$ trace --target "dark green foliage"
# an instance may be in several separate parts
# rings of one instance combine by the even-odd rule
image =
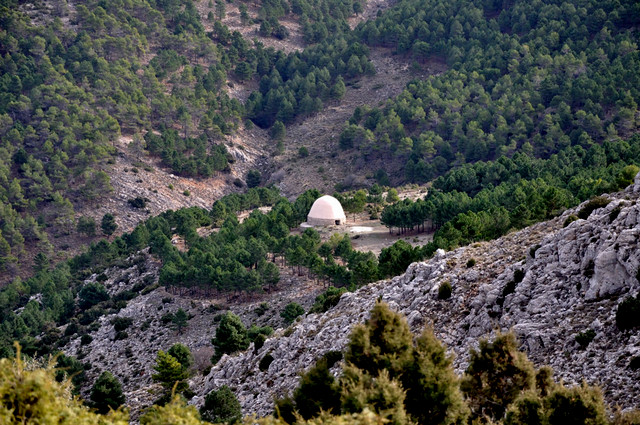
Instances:
[[[180,335],[186,326],[187,328],[189,318],[186,312],[181,308],[179,308],[173,315],[171,319],[172,322],[175,327]]]
[[[298,154],[300,158],[304,158],[309,156],[309,152],[307,147],[303,146],[301,146],[298,150]]]
[[[270,135],[272,139],[277,140],[283,140],[286,136],[286,128],[282,122],[280,121],[276,121],[270,130]]]
[[[211,360],[214,365],[224,354],[232,354],[238,351],[242,351],[247,349],[250,343],[247,331],[240,318],[232,313],[225,313],[222,317],[216,331],[216,335],[212,340],[215,349],[215,353]]]
[[[358,325],[353,330],[345,357],[346,363],[339,381],[335,380],[328,369],[342,357],[338,352],[327,352],[301,379],[301,384],[294,393],[293,399],[284,399],[276,401],[276,408],[285,420],[290,420],[296,411],[305,418],[316,416],[320,410],[343,413],[358,413],[366,407],[380,414],[394,424],[419,423],[450,424],[464,423],[468,415],[468,410],[464,404],[452,366],[444,347],[438,342],[430,331],[426,331],[414,342],[406,320],[390,310],[386,304],[377,303],[371,313],[371,318],[363,325]]]
[[[332,368],[335,364],[343,359],[343,355],[342,352],[338,351],[332,351],[334,350],[326,352],[323,356],[323,359],[325,359],[327,363],[327,368]]]
[[[566,227],[573,222],[578,220],[579,218],[575,215],[572,214],[567,217],[563,223],[563,227]]]
[[[387,248],[383,248],[379,257],[379,274],[384,277],[394,276],[405,272],[408,266],[415,261],[420,261],[423,257],[421,250],[413,247],[408,243],[403,240],[399,240],[391,246]]]
[[[479,350],[472,349],[469,365],[461,382],[461,388],[467,398],[474,417],[480,417],[485,415],[493,419],[502,419],[508,405],[514,401],[524,391],[534,388],[534,369],[524,353],[518,351],[517,341],[514,335],[510,334],[498,334],[493,341],[481,340]]]
[[[467,261],[466,266],[467,268],[471,268],[475,266],[476,262],[477,261],[473,258],[472,258]]]
[[[580,425],[584,424],[595,425],[604,425],[608,423],[601,392],[596,388],[588,387],[584,383],[583,385],[570,388],[559,387],[550,393],[545,400],[546,407],[548,412],[547,419],[549,425]]]
[[[535,258],[535,257],[537,250],[542,246],[539,244],[536,245],[531,247],[529,251],[529,255],[533,258]]]
[[[624,299],[618,306],[616,313],[616,326],[622,331],[635,328],[640,326],[640,295],[636,296],[637,297],[630,296]]]
[[[450,298],[452,293],[452,289],[451,285],[449,281],[445,281],[439,286],[438,291],[438,298],[442,300]]]
[[[620,204],[613,209],[611,211],[609,214],[609,220],[611,224],[618,216],[621,211],[622,207]]]
[[[308,419],[317,416],[321,410],[334,414],[338,413],[340,409],[340,389],[338,384],[333,376],[329,371],[326,359],[321,359],[308,371],[302,376],[299,385],[294,392],[293,400],[295,401],[296,410],[303,418]]]
[[[105,370],[98,378],[92,388],[90,398],[92,407],[96,409],[98,413],[105,414],[112,410],[117,409],[125,403],[125,397],[122,391],[121,385],[118,379],[109,372]]]
[[[111,320],[111,324],[113,325],[116,332],[125,330],[126,329],[132,325],[133,321],[133,319],[129,317],[116,317]]]
[[[115,232],[118,227],[115,217],[111,213],[107,213],[102,216],[102,220],[100,223],[100,227],[103,233],[107,236],[111,236]]]
[[[205,397],[204,406],[200,409],[201,419],[214,423],[220,423],[233,424],[239,421],[242,417],[242,413],[241,406],[237,398],[231,389],[224,384],[220,389],[212,391]]]
[[[322,313],[327,311],[331,308],[338,304],[341,296],[346,292],[347,292],[346,288],[338,288],[331,286],[324,292],[317,296],[315,300],[313,305],[309,311],[309,313]]]
[[[183,370],[186,371],[193,365],[194,361],[193,356],[188,347],[180,343],[176,343],[166,352],[176,359],[181,365]]]
[[[263,347],[265,342],[267,338],[264,334],[259,334],[253,339],[254,345],[254,351],[257,352]]]
[[[93,340],[93,339],[89,334],[85,334],[81,336],[81,341],[80,339],[81,345],[86,345],[90,344]]]
[[[123,330],[119,331],[117,331],[114,337],[114,339],[115,341],[127,339],[129,336],[127,332]]]
[[[637,36],[629,24],[638,21],[636,14],[624,24],[619,17],[635,9],[630,3],[618,4],[604,12],[601,2],[591,1],[580,4],[585,18],[578,18],[578,13],[556,13],[563,8],[572,9],[576,6],[569,1],[536,3],[528,2],[475,2],[463,0],[453,2],[404,0],[378,18],[360,25],[356,31],[369,45],[390,46],[397,52],[412,55],[418,68],[422,62],[436,59],[446,61],[450,69],[438,76],[410,83],[404,92],[382,107],[356,111],[349,123],[374,132],[373,141],[355,145],[369,161],[379,161],[395,171],[403,163],[407,180],[425,182],[464,162],[480,164],[522,151],[531,156],[546,158],[570,145],[586,147],[616,139],[618,133],[626,137],[637,125],[632,118],[639,105],[638,73],[615,65],[620,60],[636,70],[640,65],[638,58],[628,58],[628,50],[620,47],[637,42]],[[565,65],[575,60],[585,67],[578,84],[584,90],[578,90]],[[599,155],[585,158],[592,165],[599,166],[603,158]],[[596,17],[591,25],[585,25],[586,17]],[[598,183],[584,181],[583,189]],[[618,87],[618,78],[624,79],[623,90]],[[609,36],[602,39],[597,36],[606,32]],[[616,185],[617,169],[611,181]],[[551,33],[558,34],[558,38],[548,38]],[[595,52],[608,52],[602,57]],[[585,180],[594,177],[585,173]]]
[[[208,177],[223,171],[228,171],[231,158],[224,145],[212,143],[205,134],[195,138],[181,138],[176,130],[167,129],[159,136],[150,131],[144,136],[149,152],[161,157],[164,165],[169,167],[177,174],[189,177]],[[218,131],[229,133],[225,123],[217,122]]]
[[[86,283],[81,289],[78,294],[79,299],[78,304],[81,309],[85,310],[101,302],[109,299],[109,296],[106,291],[103,285],[95,283]]]
[[[44,253],[40,252],[34,257],[34,272],[38,272],[43,271],[49,268],[49,259]]]
[[[134,208],[141,209],[146,207],[149,200],[148,198],[140,197],[135,197],[137,198],[128,199],[128,201],[127,201],[130,206]]]
[[[617,177],[616,181],[617,183],[618,189],[623,189],[633,183],[634,179],[640,170],[640,168],[636,165],[627,165],[622,169]]]
[[[270,308],[268,303],[266,302],[262,302],[254,311],[257,315],[259,317],[264,315]]]
[[[261,335],[267,337],[265,336],[269,336],[273,334],[273,330],[270,326],[259,327],[255,325],[252,325],[247,331],[247,335],[250,341],[255,341],[257,337]]]
[[[588,330],[578,333],[575,338],[576,342],[579,344],[582,349],[585,349],[589,344],[595,337],[596,336],[596,332],[592,329],[588,329]]]
[[[83,233],[87,236],[95,236],[96,226],[95,220],[91,217],[87,217],[83,216],[78,219],[77,228],[78,233]]]
[[[516,288],[517,284],[515,280],[511,280],[505,285],[501,294],[502,298],[503,298],[510,294],[514,293]]]
[[[594,210],[605,207],[610,203],[610,199],[600,196],[595,198],[594,198],[588,202],[582,207],[578,213],[578,217],[582,219],[588,218]]]
[[[304,308],[298,304],[294,302],[287,304],[287,305],[280,315],[285,321],[285,323],[290,324],[298,317],[305,313]]]
[[[257,170],[250,170],[247,175],[246,181],[247,183],[247,187],[249,188],[253,188],[259,186],[261,182],[262,178],[261,173]]]
[[[62,353],[58,353],[56,360],[56,371],[55,375],[58,382],[61,382],[65,379],[70,379],[74,386],[74,392],[78,393],[80,388],[86,380],[85,368],[82,362],[81,362],[76,358],[72,356],[68,356]]]
[[[160,350],[157,355],[154,370],[158,373],[152,374],[152,379],[156,382],[160,383],[163,387],[165,392],[164,397],[175,387],[175,392],[178,393],[182,392],[188,388],[188,384],[186,382],[188,375],[187,371],[179,361],[168,353]]]
[[[270,365],[273,361],[274,360],[273,356],[269,353],[268,353],[260,360],[259,365],[259,370],[265,372],[263,371],[267,371]]]

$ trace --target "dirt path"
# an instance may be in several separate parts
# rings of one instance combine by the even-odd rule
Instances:
[[[285,143],[285,153],[274,162],[271,181],[278,184],[285,196],[294,196],[310,188],[316,188],[327,193],[333,192],[335,184],[348,180],[356,182],[364,181],[365,176],[360,170],[367,168],[370,174],[374,171],[364,163],[361,155],[354,151],[344,152],[338,148],[339,136],[346,122],[351,116],[356,107],[365,105],[382,106],[385,101],[399,95],[410,80],[440,73],[445,70],[445,65],[436,61],[425,64],[420,71],[414,72],[410,69],[408,60],[393,55],[390,49],[376,48],[371,50],[371,58],[376,70],[376,75],[362,78],[357,82],[348,86],[344,97],[339,103],[327,105],[323,111],[309,118],[289,126]],[[303,145],[309,150],[309,156],[301,159],[297,151]]]

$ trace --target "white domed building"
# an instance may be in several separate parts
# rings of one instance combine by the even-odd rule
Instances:
[[[313,226],[344,225],[346,222],[346,216],[340,203],[336,198],[326,195],[317,199],[312,206],[307,217],[307,224]]]

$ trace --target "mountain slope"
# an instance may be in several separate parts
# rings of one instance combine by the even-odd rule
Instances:
[[[351,326],[364,320],[376,299],[382,299],[407,316],[414,331],[418,331],[426,324],[433,325],[436,334],[456,355],[455,365],[459,374],[466,368],[469,348],[477,344],[479,338],[489,336],[494,329],[514,329],[529,357],[538,365],[550,364],[565,383],[587,382],[601,385],[607,402],[630,408],[640,393],[640,386],[634,373],[627,369],[629,360],[640,353],[640,337],[637,333],[621,333],[615,326],[616,307],[627,295],[635,295],[640,288],[636,275],[640,259],[637,249],[640,215],[640,174],[626,191],[606,196],[611,201],[606,207],[597,209],[585,220],[579,220],[562,227],[568,217],[585,207],[586,203],[548,222],[540,223],[491,242],[475,244],[446,253],[440,253],[427,262],[412,264],[404,275],[369,285],[353,293],[344,294],[338,305],[324,314],[312,314],[294,325],[291,330],[278,332],[255,354],[252,349],[235,357],[225,356],[211,372],[193,402],[199,405],[207,392],[225,384],[234,389],[246,413],[268,414],[272,409],[274,397],[286,395],[296,386],[299,373],[328,350],[344,350]],[[596,333],[593,341],[583,350],[575,336],[590,329]],[[438,300],[438,287],[447,280],[454,288],[449,300]],[[268,352],[274,359],[266,373],[259,370],[258,363]],[[471,258],[477,260],[474,266],[466,267]]]

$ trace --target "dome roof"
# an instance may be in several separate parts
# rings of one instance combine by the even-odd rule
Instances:
[[[318,220],[328,220],[332,221],[339,220],[342,222],[346,221],[346,217],[339,201],[335,198],[329,195],[325,195],[316,200],[312,206],[308,216],[308,222],[311,223]]]

